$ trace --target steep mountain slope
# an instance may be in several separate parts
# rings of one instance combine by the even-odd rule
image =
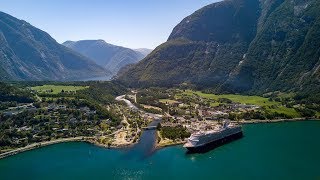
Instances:
[[[241,64],[234,70],[234,74],[225,85],[228,87],[230,83],[236,89],[246,89],[251,88],[257,91],[280,90],[292,90],[301,91],[310,88],[319,93],[320,91],[319,72],[320,58],[320,43],[319,39],[320,25],[320,2],[315,0],[297,0],[293,1],[285,1],[276,8],[260,26],[259,31],[250,46],[247,52],[247,56],[243,60]],[[246,84],[250,86],[245,88],[242,84]],[[237,81],[244,82],[241,84],[237,84]]]
[[[188,82],[204,88],[210,88],[215,91],[242,92],[263,92],[279,90],[285,91],[289,90],[302,91],[308,89],[320,93],[319,73],[320,65],[320,43],[319,39],[320,25],[320,2],[316,0],[225,0],[202,8],[186,18],[174,28],[167,42],[159,46],[145,59],[118,75],[118,80],[131,86],[168,86]]]
[[[143,59],[146,55],[137,51],[127,48],[106,43],[104,40],[83,40],[79,41],[67,41],[62,44],[82,54],[83,55],[88,57],[95,61],[98,64],[104,67],[108,70],[115,74],[119,71],[119,69],[128,64],[134,64]]]
[[[173,84],[185,82],[191,82],[203,86],[209,86],[226,81],[230,72],[235,68],[246,51],[255,34],[258,15],[259,3],[256,1],[235,0],[237,1],[226,1],[214,4],[204,7],[185,19],[175,27],[167,42],[158,47],[145,59],[132,68],[118,79],[132,85],[160,85],[169,86]]]
[[[23,20],[19,20],[7,14],[0,12],[0,80],[73,80],[81,78],[100,76],[105,75],[105,70],[87,58],[59,44],[49,35],[43,31],[39,30]]]

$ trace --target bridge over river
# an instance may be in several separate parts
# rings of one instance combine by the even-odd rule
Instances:
[[[148,126],[146,127],[142,127],[142,129],[147,130],[154,130],[158,127],[156,126]]]

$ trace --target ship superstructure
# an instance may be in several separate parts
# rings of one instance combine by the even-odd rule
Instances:
[[[225,143],[238,138],[242,137],[242,127],[239,125],[233,124],[228,121],[224,121],[222,126],[216,126],[213,130],[205,131],[201,131],[194,133],[187,139],[187,143],[183,145],[186,148],[190,151],[201,151],[207,149],[205,148],[210,148],[210,146],[218,146]]]

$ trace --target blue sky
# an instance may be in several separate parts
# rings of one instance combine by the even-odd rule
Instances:
[[[179,23],[184,18],[203,6],[210,4],[219,0],[0,0],[0,10],[21,19],[25,20],[35,26],[47,32],[60,43],[69,40],[96,39],[103,39],[108,42],[114,44],[132,48],[154,48],[164,42],[165,42],[175,25]]]

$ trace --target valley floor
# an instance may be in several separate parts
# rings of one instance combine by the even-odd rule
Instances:
[[[156,148],[160,148],[185,143],[185,141],[193,132],[210,130],[220,123],[225,120],[230,120],[231,122],[243,124],[284,122],[318,120],[319,117],[306,118],[302,117],[302,112],[297,110],[305,108],[305,104],[298,104],[291,98],[281,101],[266,97],[234,95],[221,95],[207,94],[197,91],[173,89],[146,89],[134,90],[116,98],[114,102],[104,106],[101,106],[104,111],[111,112],[118,117],[119,123],[113,123],[111,119],[101,115],[101,109],[92,107],[90,104],[84,104],[84,100],[77,100],[75,94],[83,88],[88,90],[88,86],[39,86],[36,92],[43,96],[39,91],[46,93],[46,98],[42,97],[41,99],[37,96],[41,104],[40,108],[34,106],[34,103],[15,107],[20,112],[16,115],[13,108],[9,109],[11,113],[8,119],[16,119],[17,115],[27,112],[32,115],[30,121],[31,124],[49,118],[48,122],[45,121],[37,130],[34,125],[16,126],[17,132],[28,132],[28,137],[36,138],[41,137],[39,141],[24,143],[29,138],[12,139],[16,142],[20,142],[19,146],[13,147],[4,147],[0,151],[0,158],[10,156],[18,153],[53,144],[74,141],[83,141],[107,148],[119,148],[131,146],[138,143],[143,129],[148,128],[149,123],[157,119],[162,119],[161,123],[157,129],[157,139]],[[29,133],[39,130],[45,132],[46,128],[55,135],[61,134],[50,139],[44,137],[45,133],[38,135]],[[80,132],[88,132],[85,134],[80,134]],[[36,111],[36,115],[31,113]]]

